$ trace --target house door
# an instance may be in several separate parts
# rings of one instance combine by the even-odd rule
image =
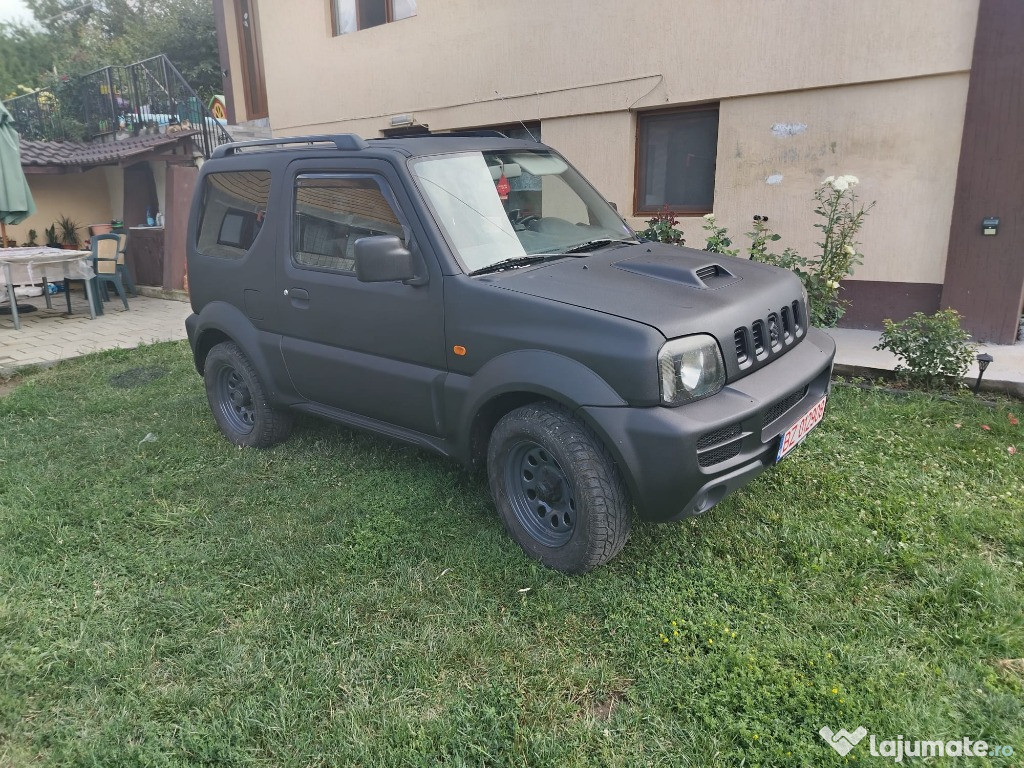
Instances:
[[[235,0],[235,13],[237,22],[242,64],[242,84],[246,107],[246,117],[250,120],[268,117],[267,100],[260,40],[258,17],[255,0]]]

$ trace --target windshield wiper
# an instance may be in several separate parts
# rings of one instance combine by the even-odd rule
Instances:
[[[540,254],[511,257],[472,271],[468,273],[471,276],[496,272],[508,269],[513,269],[528,265],[556,259],[563,258],[565,254],[561,253],[554,254]]]
[[[581,243],[570,247],[563,250],[562,253],[567,254],[573,254],[584,253],[596,250],[605,247],[614,243],[634,243],[639,241],[604,238],[600,238]]]

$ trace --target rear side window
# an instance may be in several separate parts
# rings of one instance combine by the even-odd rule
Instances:
[[[377,235],[396,235],[403,238],[403,228],[385,192],[385,187],[373,177],[348,176],[305,175],[297,177],[295,189],[295,217],[293,229],[293,257],[296,265],[338,272],[354,272],[354,244],[359,238]]]
[[[205,177],[196,249],[204,255],[230,259],[241,259],[252,245],[264,221],[270,190],[270,173],[266,171],[235,171],[209,174]]]

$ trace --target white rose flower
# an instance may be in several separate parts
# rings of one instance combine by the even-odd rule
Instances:
[[[831,280],[827,282],[827,286],[831,289],[835,290],[839,288],[839,283],[840,282]]]
[[[852,256],[856,255],[855,254],[855,250],[852,246],[847,244],[848,245],[844,245],[844,251],[847,255]]]
[[[822,185],[823,186],[832,184],[835,178],[834,176],[828,176],[823,180]]]
[[[715,215],[712,213],[708,213],[703,216],[704,219],[712,224],[715,220]]]
[[[850,175],[843,176],[851,187],[852,186],[859,184],[859,180],[856,176]]]
[[[845,191],[849,188],[849,184],[845,176],[841,176],[834,179],[831,183],[831,185],[834,190],[842,192]]]

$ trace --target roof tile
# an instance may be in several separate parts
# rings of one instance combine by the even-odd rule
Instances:
[[[94,166],[115,164],[124,159],[160,148],[174,145],[182,139],[195,135],[196,131],[134,137],[114,142],[100,143],[78,142],[57,142],[26,140],[20,141],[21,161],[22,166]]]

